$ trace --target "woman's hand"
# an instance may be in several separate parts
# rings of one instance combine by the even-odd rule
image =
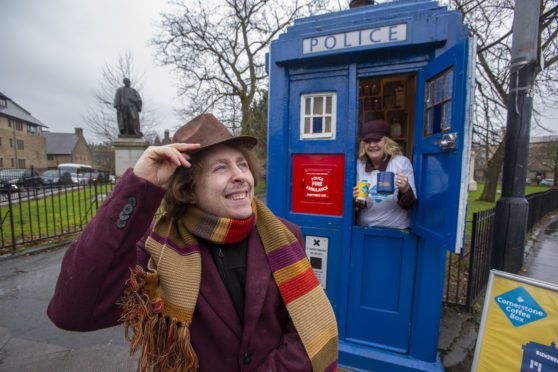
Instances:
[[[136,163],[133,169],[135,175],[143,178],[152,183],[159,185],[165,184],[178,166],[190,167],[192,165],[189,162],[190,156],[185,152],[199,148],[201,144],[194,144],[176,143],[162,146],[150,146],[144,151]]]
[[[356,198],[358,195],[358,187],[356,186],[354,186],[353,191],[353,199],[357,199]]]
[[[397,172],[395,180],[396,185],[402,193],[406,193],[409,189],[410,186],[408,182],[408,176],[401,172]]]

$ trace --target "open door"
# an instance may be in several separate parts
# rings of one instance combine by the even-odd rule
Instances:
[[[474,39],[468,39],[454,46],[433,60],[419,72],[417,82],[417,112],[415,124],[415,135],[414,164],[418,198],[416,210],[411,225],[413,232],[434,244],[446,249],[460,253],[463,242],[466,214],[470,161],[472,125],[470,119],[474,69]]]

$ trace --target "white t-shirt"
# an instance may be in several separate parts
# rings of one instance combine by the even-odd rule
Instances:
[[[377,179],[378,169],[371,172],[365,172],[365,163],[357,159],[357,181],[366,180],[370,185],[370,190],[366,201],[367,207],[358,212],[356,223],[363,226],[380,226],[401,229],[408,228],[410,224],[410,211],[402,209],[398,204],[398,188],[396,183],[394,186],[394,194],[381,194],[377,192]],[[408,182],[415,196],[417,195],[415,186],[414,175],[412,165],[408,158],[404,156],[396,156],[389,160],[386,171],[395,173],[402,172],[408,176]]]

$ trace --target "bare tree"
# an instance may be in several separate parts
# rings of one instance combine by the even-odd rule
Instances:
[[[101,76],[98,87],[94,93],[94,102],[89,108],[84,118],[87,127],[100,142],[111,142],[117,138],[119,133],[116,117],[116,111],[113,105],[114,96],[117,89],[122,86],[124,77],[128,77],[132,82],[135,89],[143,96],[142,92],[144,76],[136,72],[134,65],[134,61],[133,56],[130,52],[126,52],[113,64],[106,63],[101,70]],[[156,112],[149,105],[149,100],[144,97],[143,108],[141,114],[141,129],[144,134],[144,139],[151,143],[155,138],[156,134],[155,129],[158,124]]]
[[[509,78],[514,4],[513,0],[445,0],[448,5],[462,12],[465,23],[469,25],[469,34],[477,39],[476,83],[474,125],[474,141],[485,148],[485,157],[488,161],[487,177],[484,190],[479,200],[494,202],[498,180],[501,172],[504,158],[504,130],[506,125],[509,85]],[[545,108],[555,106],[558,102],[558,68],[557,27],[556,18],[558,7],[553,0],[532,0],[541,2],[540,34],[541,68],[537,73],[534,91],[535,102],[533,116],[533,125],[544,128],[541,120],[545,114]]]
[[[234,131],[246,134],[251,132],[249,114],[252,103],[262,97],[262,93],[266,88],[265,55],[272,40],[298,17],[305,16],[325,9],[327,0],[297,0],[280,2],[265,0],[225,0],[221,1],[179,0],[173,3],[175,8],[172,12],[161,14],[160,32],[151,40],[157,51],[157,58],[162,64],[174,67],[179,79],[179,96],[184,97],[185,107],[180,114],[185,120],[202,112],[212,111]]]

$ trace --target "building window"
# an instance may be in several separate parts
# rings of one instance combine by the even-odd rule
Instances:
[[[13,140],[14,139],[10,138],[10,148],[14,147],[13,146]]]
[[[430,136],[437,133],[443,132],[447,132],[451,130],[452,109],[453,81],[453,69],[452,67],[426,82],[425,93],[425,106],[424,129],[424,136]]]
[[[4,166],[3,162],[3,158],[0,158],[0,168],[3,168]]]
[[[0,107],[5,107],[3,108],[7,107],[7,102],[6,98],[1,97],[0,100]]]
[[[54,155],[49,155],[51,154],[47,155],[47,159],[50,160],[54,160]]]
[[[322,93],[314,93],[301,95],[300,135],[300,139],[334,139],[336,131],[336,92],[324,92]]]
[[[0,137],[0,147],[2,144],[2,137]]]
[[[23,122],[19,121],[16,121],[16,130],[23,131]]]
[[[22,169],[26,168],[25,161],[25,159],[18,159],[18,168],[22,168]]]
[[[37,135],[41,135],[41,128],[40,126],[27,124],[27,132],[31,134]]]
[[[15,162],[14,164],[14,160],[15,159],[11,158],[11,167],[14,168]]]
[[[24,150],[24,141],[22,140],[16,140],[17,149],[20,150]]]

